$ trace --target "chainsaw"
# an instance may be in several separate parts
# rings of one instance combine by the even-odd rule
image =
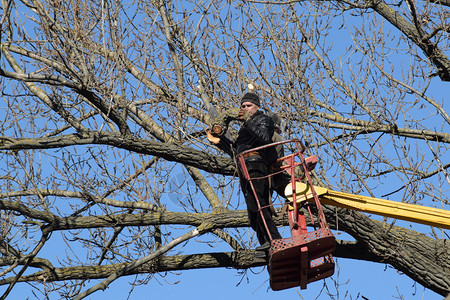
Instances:
[[[225,134],[226,137],[229,138],[228,133],[228,127],[231,122],[235,120],[239,120],[238,116],[239,112],[239,108],[228,108],[223,110],[219,113],[213,105],[211,110],[209,111],[211,119],[210,126],[211,133],[215,136],[219,137]]]
[[[224,108],[219,112],[210,102],[203,94],[202,99],[204,104],[208,110],[210,119],[209,126],[210,131],[213,136],[218,137],[225,135],[228,139],[232,139],[228,130],[229,123],[235,120],[239,120],[239,108]],[[202,92],[201,86],[197,86],[198,90]]]

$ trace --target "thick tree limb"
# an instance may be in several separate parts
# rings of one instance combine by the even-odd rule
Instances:
[[[388,224],[372,220],[363,214],[353,211],[325,207],[324,209],[330,224],[333,228],[337,226],[342,230],[358,238],[358,245],[339,244],[336,255],[348,258],[355,258],[386,263],[403,272],[414,280],[444,296],[450,287],[450,244],[445,240],[436,240],[411,230],[396,226],[390,228]],[[158,211],[145,214],[129,214],[80,217],[56,218],[52,224],[52,230],[60,230],[122,226],[142,226],[172,224],[182,224],[190,226],[198,226],[204,223],[209,223],[214,228],[225,228],[248,227],[248,221],[246,211],[231,211],[207,214],[179,213],[164,211]],[[278,225],[286,225],[286,220],[280,217],[275,220]],[[431,267],[435,272],[427,272]]]
[[[243,250],[235,252],[221,252],[168,256],[161,256],[156,259],[146,263],[125,274],[125,275],[144,274],[152,274],[160,272],[214,268],[224,268],[245,269],[263,266],[267,264],[266,260],[262,258],[255,258],[255,250]],[[124,267],[125,263],[120,264],[97,266],[80,266],[60,268],[54,268],[51,270],[40,271],[30,275],[22,277],[18,280],[22,282],[31,281],[44,281],[48,282],[69,280],[86,279],[96,279],[105,278],[115,271]],[[368,252],[362,244],[358,243],[338,242],[336,246],[335,257],[339,257],[353,259],[359,259],[376,262],[383,262],[380,258]],[[7,278],[0,281],[0,285],[8,284],[13,278]]]
[[[92,144],[113,146],[139,153],[157,156],[165,159],[169,161],[175,161],[186,165],[195,167],[209,172],[227,175],[233,175],[235,172],[235,166],[233,160],[228,157],[217,156],[173,142],[159,142],[111,133],[94,133],[90,132],[82,137],[78,135],[67,135],[55,137],[32,139],[15,139],[4,137],[0,137],[0,150],[46,149],[59,148],[80,145],[87,145]]]
[[[428,39],[421,35],[417,28],[383,1],[379,0],[371,0],[372,8],[392,24],[404,34],[421,49],[424,53],[437,69],[437,73],[442,81],[450,81],[450,61],[443,51],[438,46]]]
[[[245,269],[267,265],[267,261],[263,258],[256,258],[254,250],[248,250],[233,252],[224,252],[204,253],[185,255],[165,256],[161,256],[136,268],[125,273],[124,275],[143,274],[173,271],[212,268],[224,268]],[[49,269],[26,276],[21,277],[19,281],[40,281],[44,280],[48,282],[69,280],[106,278],[113,272],[124,267],[126,263],[98,266],[81,266]],[[334,255],[337,257],[368,260],[366,261],[380,262],[380,259],[368,253],[362,245],[358,243],[350,243],[338,242]],[[7,278],[0,281],[0,285],[8,284],[11,279]]]
[[[375,221],[369,218],[364,214],[339,208],[329,208],[325,207],[324,210],[326,212],[329,223],[336,227],[336,217],[337,217],[339,229],[344,231],[357,238],[358,242],[363,244],[369,253],[378,258],[381,262],[388,263],[414,280],[443,296],[447,295],[450,290],[450,243],[446,240],[436,240],[415,231],[381,222]],[[430,273],[429,270],[435,270]]]

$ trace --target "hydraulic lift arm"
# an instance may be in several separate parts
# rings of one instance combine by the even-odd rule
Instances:
[[[358,195],[350,194],[331,190],[318,186],[313,186],[313,188],[318,195],[321,203],[326,205],[330,205],[384,216],[423,224],[446,229],[450,229],[450,211],[446,210],[411,204]],[[301,182],[296,182],[295,193],[297,202],[308,201],[314,201],[313,194],[309,186]],[[290,202],[293,198],[293,188],[291,183],[285,188],[285,194]]]

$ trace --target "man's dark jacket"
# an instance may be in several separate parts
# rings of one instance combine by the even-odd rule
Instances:
[[[244,151],[271,143],[275,127],[272,119],[261,111],[257,111],[254,115],[244,122],[239,131],[236,139],[234,143],[222,135],[218,146],[233,157],[243,152]],[[273,152],[276,150],[272,147],[260,152],[263,160],[270,164],[276,156]]]

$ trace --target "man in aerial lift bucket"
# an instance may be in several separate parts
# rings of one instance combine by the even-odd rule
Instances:
[[[252,228],[256,233],[260,246],[254,249],[258,251],[267,251],[270,247],[270,236],[273,240],[282,238],[272,218],[272,212],[269,206],[271,192],[268,178],[270,165],[276,160],[277,156],[275,147],[270,147],[257,152],[253,151],[245,154],[244,158],[246,167],[251,178],[264,178],[256,180],[252,180],[253,185],[261,206],[263,215],[270,233],[269,235],[259,212],[257,203],[253,192],[251,186],[241,173],[240,178],[241,186],[246,202],[249,220]],[[233,142],[223,135],[219,137],[215,137],[208,130],[207,134],[208,140],[232,156],[236,156],[245,151],[271,143],[275,127],[272,118],[265,114],[260,109],[260,101],[259,96],[254,93],[246,93],[241,100],[241,108],[239,112],[239,119],[244,122],[239,131],[236,140]]]

